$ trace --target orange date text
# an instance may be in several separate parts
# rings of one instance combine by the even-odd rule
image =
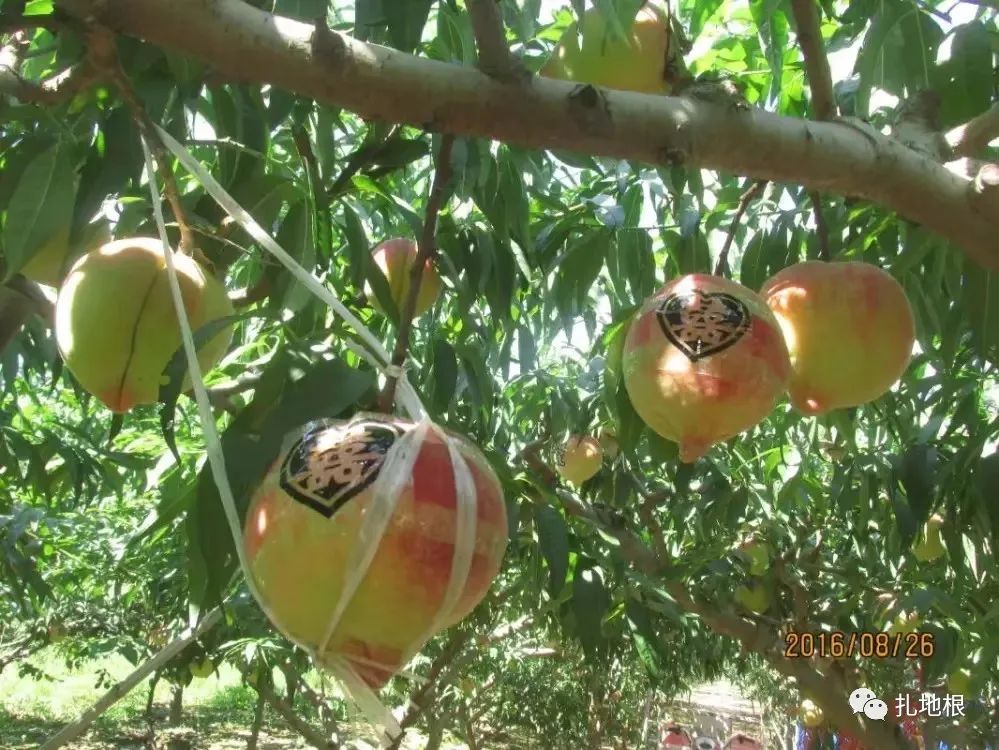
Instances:
[[[785,658],[831,658],[835,659],[859,657],[864,658],[892,658],[901,656],[908,659],[931,658],[935,652],[934,635],[930,633],[845,632],[841,631],[819,632],[801,632],[793,631],[786,634],[784,654]]]

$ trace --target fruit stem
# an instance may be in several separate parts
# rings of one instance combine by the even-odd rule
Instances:
[[[749,188],[744,191],[739,200],[736,212],[730,225],[729,231],[715,268],[714,274],[718,276],[727,277],[729,272],[728,257],[734,238],[735,233],[750,203],[763,192],[768,183],[768,180],[756,180]]]
[[[829,243],[829,233],[828,226],[826,222],[821,202],[821,196],[818,192],[812,191],[809,196],[812,203],[819,245],[819,254],[822,261],[829,262],[831,259]]]
[[[451,154],[455,138],[452,134],[443,134],[435,165],[435,170],[427,202],[423,230],[418,245],[418,251],[411,269],[407,296],[400,312],[400,324],[398,337],[391,361],[391,366],[400,368],[404,365],[409,351],[411,332],[424,269],[429,260],[436,255],[437,249],[436,233],[438,216],[446,197],[445,189],[451,177]],[[394,404],[398,377],[390,373],[379,400],[379,407],[385,413],[390,413]]]
[[[113,36],[109,31],[102,29],[100,33],[107,35],[106,53],[99,56],[98,63],[118,89],[129,110],[140,133],[147,143],[154,157],[163,184],[164,194],[170,206],[180,234],[179,251],[186,255],[193,255],[196,249],[192,232],[180,199],[180,195],[167,151],[157,132],[153,122],[134,89],[119,60]],[[201,262],[205,258],[195,257]]]

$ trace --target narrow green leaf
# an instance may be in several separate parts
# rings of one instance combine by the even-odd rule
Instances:
[[[598,656],[607,644],[602,631],[602,620],[610,605],[610,598],[603,582],[603,571],[599,568],[594,567],[583,570],[577,570],[573,580],[573,609],[576,619],[579,637],[585,652],[592,657]]]
[[[22,269],[38,251],[45,249],[49,242],[68,244],[78,180],[72,159],[72,150],[69,144],[59,142],[35,157],[25,169],[9,202],[4,230],[3,243],[7,266],[6,275],[8,279]]]
[[[568,567],[568,529],[562,516],[554,507],[547,505],[536,506],[535,514],[539,538],[540,549],[547,563],[550,572],[549,585],[549,590],[554,599],[559,596],[565,583]]]

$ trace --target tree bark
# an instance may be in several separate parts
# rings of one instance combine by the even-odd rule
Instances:
[[[148,695],[145,710],[145,716],[147,724],[152,728],[155,718],[153,714],[156,688],[161,678],[161,672],[157,671],[153,676],[150,682],[148,690]]]
[[[300,717],[288,704],[274,693],[270,686],[265,683],[255,686],[258,692],[269,706],[282,717],[289,726],[296,731],[312,746],[318,750],[335,750],[339,747],[338,743],[314,728]]]
[[[95,16],[117,31],[205,61],[220,74],[236,80],[268,83],[376,120],[411,123],[429,130],[493,139],[530,148],[555,148],[657,164],[678,164],[803,185],[810,190],[870,199],[958,244],[981,266],[999,270],[999,247],[993,239],[999,212],[971,204],[971,182],[859,121],[819,123],[698,99],[600,90],[563,81],[536,78],[525,83],[504,83],[470,67],[430,60],[354,39],[325,28],[274,16],[238,0],[57,0],[57,9],[79,19]]]
[[[424,750],[439,750],[443,740],[444,733],[447,723],[447,719],[445,716],[431,715],[428,718],[428,740]]]
[[[258,693],[258,698],[256,703],[253,722],[251,728],[251,732],[247,742],[247,750],[256,750],[260,731],[263,721],[265,705],[265,700],[262,693]]]
[[[177,726],[181,724],[183,720],[183,693],[184,689],[182,685],[178,684],[172,685],[171,698],[168,721],[170,726]]]
[[[478,750],[478,744],[474,726],[468,707],[467,701],[460,699],[460,710],[464,732],[464,738],[469,750]]]
[[[652,714],[652,710],[655,694],[655,690],[651,688],[647,692],[642,711],[642,716],[641,733],[639,746],[642,750],[646,750],[651,746],[648,738]]]

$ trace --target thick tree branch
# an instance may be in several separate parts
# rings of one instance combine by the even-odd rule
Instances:
[[[511,54],[507,45],[504,24],[498,0],[467,0],[467,5],[475,36],[480,68],[486,74],[501,81],[509,83],[524,83],[529,77],[528,70]]]
[[[103,21],[119,31],[208,62],[216,70],[235,79],[267,83],[383,121],[413,123],[427,129],[494,139],[530,148],[555,148],[658,164],[675,163],[801,185],[811,190],[864,198],[883,205],[953,241],[986,268],[999,269],[999,251],[993,232],[999,217],[978,215],[969,205],[970,182],[873,130],[837,122],[819,123],[694,99],[613,91],[600,92],[563,81],[535,78],[529,86],[514,87],[498,82],[475,69],[417,57],[285,18],[279,19],[240,0],[56,0],[60,9],[77,18],[101,12]]]
[[[435,165],[435,169],[428,198],[422,235],[418,245],[418,251],[410,271],[408,294],[400,311],[400,327],[391,362],[392,366],[401,368],[405,363],[408,353],[417,299],[420,289],[425,265],[437,256],[437,224],[439,213],[445,203],[446,189],[451,177],[451,156],[454,140],[453,135],[445,134],[442,138]],[[385,412],[391,411],[394,401],[398,377],[390,374],[380,398],[380,407]]]
[[[808,81],[811,93],[812,117],[817,120],[829,120],[836,116],[836,107],[829,64],[821,34],[821,22],[818,3],[814,0],[792,0],[791,2],[798,40],[803,54]]]
[[[999,103],[995,103],[985,112],[977,116],[968,122],[947,132],[946,139],[955,157],[974,157],[987,147],[992,140],[999,138]]]

